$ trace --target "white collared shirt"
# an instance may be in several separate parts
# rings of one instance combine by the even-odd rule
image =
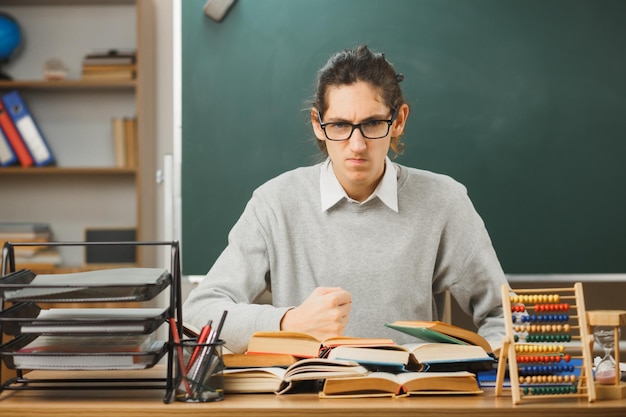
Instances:
[[[374,191],[365,201],[359,202],[349,197],[337,179],[332,167],[332,162],[329,157],[320,167],[320,185],[321,205],[322,211],[326,211],[344,198],[356,204],[364,204],[377,197],[388,207],[398,213],[397,178],[398,173],[396,167],[387,156],[385,163],[386,168],[383,177]],[[387,169],[390,167],[394,169]]]

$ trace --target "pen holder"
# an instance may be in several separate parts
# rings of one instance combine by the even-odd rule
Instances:
[[[224,341],[220,340],[210,343],[198,343],[196,339],[184,339],[179,343],[175,343],[176,368],[176,400],[184,402],[211,402],[224,400],[223,362],[222,353]]]

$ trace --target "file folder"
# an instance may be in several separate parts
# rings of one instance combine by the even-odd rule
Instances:
[[[2,101],[6,110],[30,153],[36,166],[42,166],[54,163],[54,157],[46,141],[17,89],[7,93],[2,96]]]
[[[17,162],[17,158],[10,145],[6,137],[0,128],[0,166],[6,166],[11,165]]]
[[[0,102],[0,126],[4,136],[10,145],[14,153],[20,164],[24,167],[29,167],[33,165],[33,159],[15,126],[4,106],[1,99]]]

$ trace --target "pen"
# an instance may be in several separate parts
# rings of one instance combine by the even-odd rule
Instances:
[[[187,380],[187,374],[184,362],[183,353],[183,349],[178,332],[175,318],[170,318],[170,323],[172,335],[174,342],[176,346],[179,365],[180,370],[182,379],[188,396],[191,394],[191,389]]]
[[[204,383],[204,380],[210,368],[215,368],[212,365],[212,359],[215,349],[214,341],[218,340],[226,317],[228,312],[225,310],[222,315],[216,330],[211,336],[208,341],[210,347],[205,345],[198,361],[198,365],[196,368],[192,379],[195,385],[193,395],[196,399],[200,390]]]
[[[198,345],[196,345],[188,362],[186,370],[188,372],[190,371],[202,348],[201,344],[206,343],[209,337],[211,330],[212,320],[209,320],[207,324],[202,328],[197,340]]]

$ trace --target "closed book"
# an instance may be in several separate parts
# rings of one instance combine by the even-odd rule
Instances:
[[[112,130],[114,153],[114,160],[116,168],[125,168],[127,164],[127,148],[125,135],[124,120],[121,118],[116,117],[112,119]]]
[[[7,141],[10,145],[21,166],[25,167],[29,167],[33,165],[34,161],[25,143],[22,139],[18,131],[5,108],[4,105],[0,99],[0,126]]]
[[[0,222],[0,246],[3,246],[5,242],[18,243],[26,243],[47,242],[51,240],[52,234],[50,227],[47,223],[31,223],[9,222]],[[14,246],[13,248],[15,255],[28,256],[33,254],[38,251],[43,250],[46,246],[30,245],[25,246]]]
[[[477,333],[467,329],[439,321],[399,321],[385,324],[385,326],[413,336],[427,342],[435,342],[459,344],[470,344],[482,347],[487,354],[493,353],[493,349],[489,342]]]
[[[82,72],[82,80],[99,81],[130,80],[135,79],[135,75],[134,71],[126,70],[112,70],[108,71]]]
[[[18,160],[10,145],[10,143],[1,128],[0,131],[0,166],[7,166],[12,165],[18,162]]]
[[[288,367],[299,360],[294,356],[287,354],[260,354],[237,353],[228,353],[223,355],[223,360],[225,368],[250,368],[273,367]]]
[[[126,149],[126,167],[133,169],[137,167],[138,148],[137,137],[137,125],[135,117],[128,117],[123,119],[124,127],[124,137]]]
[[[36,166],[43,166],[55,163],[54,157],[47,142],[25,103],[17,90],[14,90],[2,96],[2,101],[6,110],[18,131],[21,138],[26,145],[31,156]]]
[[[475,374],[464,371],[439,373],[405,372],[401,373],[377,372],[369,373],[367,375],[325,380],[323,387],[319,394],[323,398],[337,398],[382,397],[386,396],[393,397],[426,394],[479,394],[484,391],[480,390]]]
[[[103,52],[94,52],[86,55],[83,60],[83,66],[98,65],[130,65],[136,63],[136,55],[135,51],[122,51],[115,49],[111,49]]]
[[[281,331],[276,331],[272,332],[255,332],[248,342],[247,354],[268,353],[288,354],[301,358],[314,358],[324,356],[326,350],[335,346],[344,345],[374,346],[375,345],[394,345],[393,340],[385,338],[375,338],[339,337],[331,338],[321,341],[310,335],[304,333]]]

